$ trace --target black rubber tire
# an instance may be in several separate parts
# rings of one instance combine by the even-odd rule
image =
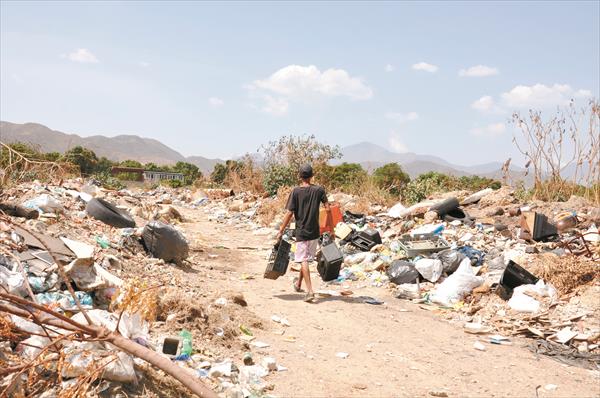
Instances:
[[[118,228],[133,228],[137,225],[131,215],[126,211],[119,209],[108,201],[98,198],[93,198],[87,203],[86,210],[87,213],[94,218],[103,222],[108,225]]]
[[[447,213],[448,214],[454,210],[459,208],[459,203],[456,197],[451,197],[435,205],[431,206],[430,210],[437,212],[440,217],[444,217]]]

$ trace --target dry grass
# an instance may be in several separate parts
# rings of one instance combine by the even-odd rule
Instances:
[[[251,159],[248,158],[243,161],[242,167],[238,170],[232,170],[228,173],[224,183],[225,186],[234,190],[234,192],[248,192],[257,195],[264,195],[265,192],[263,184],[263,171],[254,164]]]
[[[530,272],[547,282],[551,283],[561,294],[567,294],[584,285],[600,282],[600,266],[592,259],[581,256],[574,256],[570,255],[560,257],[554,254],[547,253],[542,255],[535,259],[531,267],[529,267]]]
[[[274,198],[269,198],[264,200],[261,205],[257,212],[258,219],[260,223],[267,226],[270,225],[277,216],[283,213],[287,203],[288,198],[293,188],[291,187],[280,187],[277,194]]]

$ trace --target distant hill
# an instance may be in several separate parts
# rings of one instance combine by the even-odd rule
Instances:
[[[396,162],[400,164],[403,168],[411,177],[415,177],[423,173],[430,171],[434,171],[459,176],[478,175],[493,178],[500,178],[501,174],[502,162],[494,162],[472,166],[464,166],[452,164],[445,160],[436,156],[415,154],[411,152],[403,153],[398,153],[392,152],[378,145],[367,142],[362,142],[357,144],[344,147],[341,149],[343,156],[338,162],[347,162],[358,163],[368,170],[372,170],[387,163]],[[511,171],[515,173],[520,173],[524,170],[512,167]]]
[[[82,137],[75,134],[68,134],[51,129],[43,125],[35,123],[18,124],[0,121],[0,140],[7,143],[19,142],[28,143],[46,152],[64,152],[75,146],[82,146],[94,151],[98,157],[105,157],[114,161],[121,161],[129,159],[136,160],[142,163],[153,163],[161,165],[170,165],[180,161],[186,161],[196,165],[204,173],[210,173],[213,169],[215,164],[223,161],[216,159],[209,159],[199,156],[186,157],[155,139],[145,138],[134,135],[119,135],[112,137],[97,135],[86,137]]]
[[[200,156],[186,157],[157,140],[133,135],[119,135],[112,137],[100,135],[85,137],[53,130],[43,125],[35,123],[18,124],[2,121],[0,125],[0,140],[7,143],[18,142],[29,143],[46,152],[64,152],[73,147],[78,145],[91,149],[100,157],[104,156],[114,161],[121,161],[129,159],[136,160],[142,163],[150,163],[169,165],[182,160],[196,165],[205,175],[211,173],[215,164],[224,162],[219,159],[210,159]],[[439,157],[412,153],[398,153],[392,152],[381,146],[366,141],[342,148],[343,158],[333,163],[338,164],[342,162],[359,163],[367,170],[371,171],[387,163],[394,162],[401,164],[403,168],[412,178],[429,171],[435,171],[458,176],[476,175],[500,179],[502,163],[495,162],[472,166],[454,165]],[[523,179],[524,169],[511,168],[512,180]],[[262,159],[259,154],[253,154],[257,163],[261,163]]]

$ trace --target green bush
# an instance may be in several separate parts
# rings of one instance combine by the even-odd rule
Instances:
[[[98,159],[96,155],[93,151],[88,149],[81,146],[76,146],[71,149],[62,155],[61,160],[67,162],[74,164],[78,166],[82,175],[89,176],[95,173],[98,162]]]
[[[283,165],[272,165],[267,168],[265,168],[263,176],[263,183],[265,191],[271,196],[276,195],[279,188],[286,186],[293,186],[298,182],[297,173],[298,171],[289,166]]]
[[[93,175],[93,178],[100,182],[104,188],[108,189],[119,190],[125,188],[125,185],[119,179],[114,177],[108,172],[102,172]]]
[[[373,176],[375,183],[378,187],[387,191],[394,195],[399,195],[410,181],[409,175],[402,170],[401,166],[397,163],[390,163],[378,168],[374,171]]]
[[[217,184],[223,184],[229,175],[234,172],[239,173],[244,166],[244,161],[227,160],[225,164],[219,163],[215,164],[214,168],[210,176],[211,181]]]
[[[195,180],[202,177],[202,173],[199,171],[198,167],[190,163],[180,161],[171,169],[175,172],[180,173],[184,175],[184,185],[189,185],[193,184]]]

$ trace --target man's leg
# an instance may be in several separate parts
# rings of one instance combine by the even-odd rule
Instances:
[[[301,271],[301,275],[300,280],[304,279],[307,287],[308,293],[309,294],[313,294],[312,283],[311,284],[310,272],[308,262],[307,260],[306,260],[302,262]]]
[[[299,274],[298,281],[296,285],[298,288],[298,290],[301,289],[302,282],[303,278],[302,267],[299,272]]]

